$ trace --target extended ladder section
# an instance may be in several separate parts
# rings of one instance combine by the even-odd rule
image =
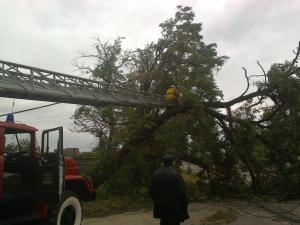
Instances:
[[[171,104],[165,100],[164,96],[140,92],[135,90],[117,86],[110,85],[105,83],[70,75],[18,64],[0,60],[0,97],[4,97],[54,102],[69,103],[85,105],[90,105],[101,106],[109,104],[117,105],[130,106],[144,105],[147,106],[171,106]]]

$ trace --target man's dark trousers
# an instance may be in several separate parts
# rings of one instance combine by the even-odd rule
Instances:
[[[180,221],[170,219],[162,218],[161,217],[160,224],[161,225],[180,225]]]

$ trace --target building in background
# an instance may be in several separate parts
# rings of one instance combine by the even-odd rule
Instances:
[[[78,148],[66,148],[63,150],[64,156],[70,157],[74,157],[73,158],[77,156],[80,152],[80,149]]]

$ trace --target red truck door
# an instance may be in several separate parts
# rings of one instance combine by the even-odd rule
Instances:
[[[65,180],[65,169],[63,153],[63,127],[58,127],[48,130],[44,130],[42,134],[41,151],[41,158],[39,186],[38,190],[39,190],[41,201],[49,203],[57,203],[61,201],[64,196]]]

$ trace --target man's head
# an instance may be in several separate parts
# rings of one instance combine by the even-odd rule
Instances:
[[[169,167],[173,165],[173,156],[169,154],[167,154],[163,156],[162,160],[164,167]]]

